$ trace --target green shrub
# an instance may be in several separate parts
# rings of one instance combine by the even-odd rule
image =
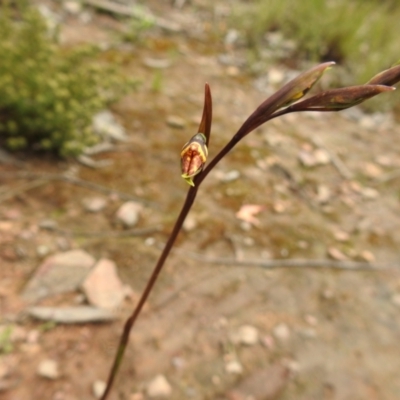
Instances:
[[[127,80],[115,69],[99,60],[99,51],[93,48],[65,49],[58,45],[47,29],[46,23],[38,11],[32,8],[23,8],[17,20],[12,18],[10,9],[4,8],[0,16],[0,139],[9,149],[27,149],[52,151],[61,156],[68,156],[80,154],[85,147],[96,143],[99,139],[93,132],[91,126],[92,117],[95,113],[120,96],[128,89],[133,88],[133,82]]]

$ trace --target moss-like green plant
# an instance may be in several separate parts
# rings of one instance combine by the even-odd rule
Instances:
[[[61,156],[70,156],[80,154],[84,148],[97,142],[99,138],[93,133],[91,125],[92,118],[95,113],[117,98],[134,85],[112,67],[101,63],[98,57],[99,51],[93,48],[65,49],[58,45],[49,32],[45,21],[38,11],[32,8],[23,7],[17,18],[13,19],[9,8],[3,8],[0,18],[0,139],[9,149],[27,149],[52,151]]]

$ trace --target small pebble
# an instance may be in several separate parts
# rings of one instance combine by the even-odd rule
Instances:
[[[396,306],[400,308],[400,294],[394,294],[391,299],[392,303]]]
[[[37,372],[39,376],[52,380],[58,379],[60,376],[58,365],[58,363],[54,360],[48,359],[41,362],[40,363]]]
[[[317,337],[317,333],[315,329],[311,328],[303,328],[299,330],[300,337],[301,336],[306,339],[313,339]]]
[[[198,224],[197,220],[196,219],[193,215],[188,215],[183,224],[183,228],[185,230],[183,231],[190,232],[197,228]]]
[[[157,375],[154,379],[149,382],[146,389],[147,393],[148,396],[152,398],[157,397],[168,397],[170,396],[172,392],[172,388],[171,386],[165,377],[166,376],[159,374],[161,375]]]
[[[94,396],[98,399],[100,399],[104,392],[106,387],[106,382],[105,382],[101,380],[97,380],[93,383],[92,388],[92,389]]]
[[[373,253],[371,251],[367,250],[363,250],[359,255],[359,258],[363,261],[369,262],[373,262],[375,261],[375,257]]]
[[[80,2],[76,1],[65,1],[64,0],[63,5],[64,10],[73,15],[75,15],[79,14],[82,10],[82,5]]]
[[[88,211],[94,213],[98,212],[103,210],[107,204],[107,200],[101,197],[93,197],[91,198],[87,198],[83,199],[82,204],[86,211]]]
[[[116,219],[120,222],[127,227],[131,227],[137,224],[141,213],[143,209],[142,205],[136,202],[128,201],[121,205],[116,214]]]
[[[257,344],[259,340],[259,334],[257,328],[254,327],[250,325],[244,325],[239,328],[237,332],[234,336],[234,341],[236,341],[244,345],[251,346]]]
[[[167,125],[171,127],[172,128],[181,129],[185,128],[186,124],[186,121],[182,118],[178,116],[173,115],[169,115],[166,121]]]
[[[330,247],[327,252],[329,257],[334,260],[343,261],[348,260],[348,258],[343,252],[336,248],[332,247]]]
[[[275,337],[277,339],[282,342],[287,341],[290,337],[290,330],[288,326],[284,323],[280,323],[273,328],[273,334]]]
[[[225,365],[225,371],[230,374],[239,375],[243,373],[243,369],[242,365],[238,361],[234,360],[229,362]]]

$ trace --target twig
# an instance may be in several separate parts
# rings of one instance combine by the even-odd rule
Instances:
[[[102,185],[88,181],[78,178],[69,176],[64,174],[53,174],[41,173],[26,171],[20,172],[0,172],[0,177],[10,178],[29,179],[41,179],[47,181],[53,180],[58,181],[62,181],[103,193],[108,194],[108,195],[113,194],[117,195],[120,199],[125,200],[131,200],[143,203],[143,204],[154,207],[158,205],[153,202],[113,189],[111,189]]]
[[[312,138],[311,140],[316,146],[324,149],[329,155],[332,162],[332,163],[342,177],[346,179],[352,179],[354,175],[344,163],[337,155],[337,154],[330,149],[324,144],[323,144],[321,140],[316,138]]]
[[[241,260],[226,258],[215,258],[205,257],[199,254],[185,251],[183,256],[206,263],[235,266],[250,266],[259,267],[267,269],[284,268],[326,268],[344,270],[370,270],[374,271],[378,270],[383,271],[389,270],[395,268],[394,266],[383,266],[365,262],[347,261],[339,261],[327,259],[283,259],[263,260],[259,259],[245,260]]]
[[[51,231],[68,236],[99,237],[117,237],[115,238],[121,237],[140,236],[149,234],[157,232],[161,230],[161,226],[142,228],[136,229],[132,229],[121,231],[99,231],[101,232],[95,231],[77,231],[65,229],[49,226],[42,226],[42,229],[45,229]]]
[[[9,188],[11,189],[4,190],[4,194],[0,195],[0,203],[10,199],[21,194],[22,193],[32,189],[43,185],[47,183],[49,181],[46,179],[38,179],[31,182],[26,183],[21,185],[16,188]]]
[[[141,8],[131,7],[106,0],[83,0],[82,2],[89,5],[94,7],[100,9],[107,11],[111,13],[148,21],[159,27],[169,31],[176,32],[180,32],[181,28],[179,24],[173,22],[157,16],[148,11],[146,11]]]

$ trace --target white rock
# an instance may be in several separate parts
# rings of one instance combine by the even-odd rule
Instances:
[[[400,293],[396,293],[398,294],[394,294],[391,298],[392,303],[396,306],[399,307],[400,307]]]
[[[58,367],[58,363],[54,360],[48,359],[41,362],[40,363],[37,372],[39,376],[49,379],[54,380],[60,377],[59,369]]]
[[[323,185],[318,185],[317,190],[317,199],[319,203],[324,204],[328,202],[331,198],[331,192],[330,188],[326,185],[325,185],[321,184]]]
[[[183,224],[183,230],[187,232],[188,232],[192,231],[197,228],[198,224],[197,220],[194,216],[189,214],[185,220]]]
[[[268,74],[268,80],[271,85],[277,85],[282,83],[285,79],[285,72],[280,68],[275,68],[273,67],[269,69]]]
[[[113,261],[106,259],[100,259],[86,278],[82,286],[84,292],[90,304],[103,309],[112,310],[118,307],[124,299],[125,295],[124,285],[120,280],[117,274],[117,269],[115,264]]]
[[[277,339],[282,342],[287,341],[290,337],[290,330],[288,326],[284,323],[280,323],[273,328],[273,334],[275,337]]]
[[[238,330],[237,335],[237,339],[239,343],[250,346],[257,344],[259,340],[259,334],[257,328],[254,327],[250,325],[242,325]]]
[[[170,396],[172,392],[172,388],[171,386],[165,377],[166,376],[159,374],[161,375],[158,375],[152,380],[148,383],[146,390],[148,396],[152,398],[159,397],[168,397]]]
[[[90,197],[92,198],[87,198],[83,199],[82,204],[86,211],[92,212],[95,213],[101,211],[105,208],[107,204],[107,200],[105,198],[99,197]]]
[[[230,374],[232,374],[239,375],[243,373],[243,368],[240,362],[236,361],[237,360],[232,360],[225,365],[225,371]]]
[[[143,206],[139,203],[132,201],[128,201],[121,205],[116,214],[117,220],[123,223],[127,227],[131,227],[137,224],[138,220],[143,209]]]
[[[100,380],[96,380],[93,384],[92,386],[92,390],[94,395],[97,399],[100,399],[104,392],[106,387],[106,382]]]
[[[63,2],[63,6],[64,10],[73,15],[76,15],[80,13],[82,9],[82,5],[80,2],[70,0],[72,1],[65,1]]]

